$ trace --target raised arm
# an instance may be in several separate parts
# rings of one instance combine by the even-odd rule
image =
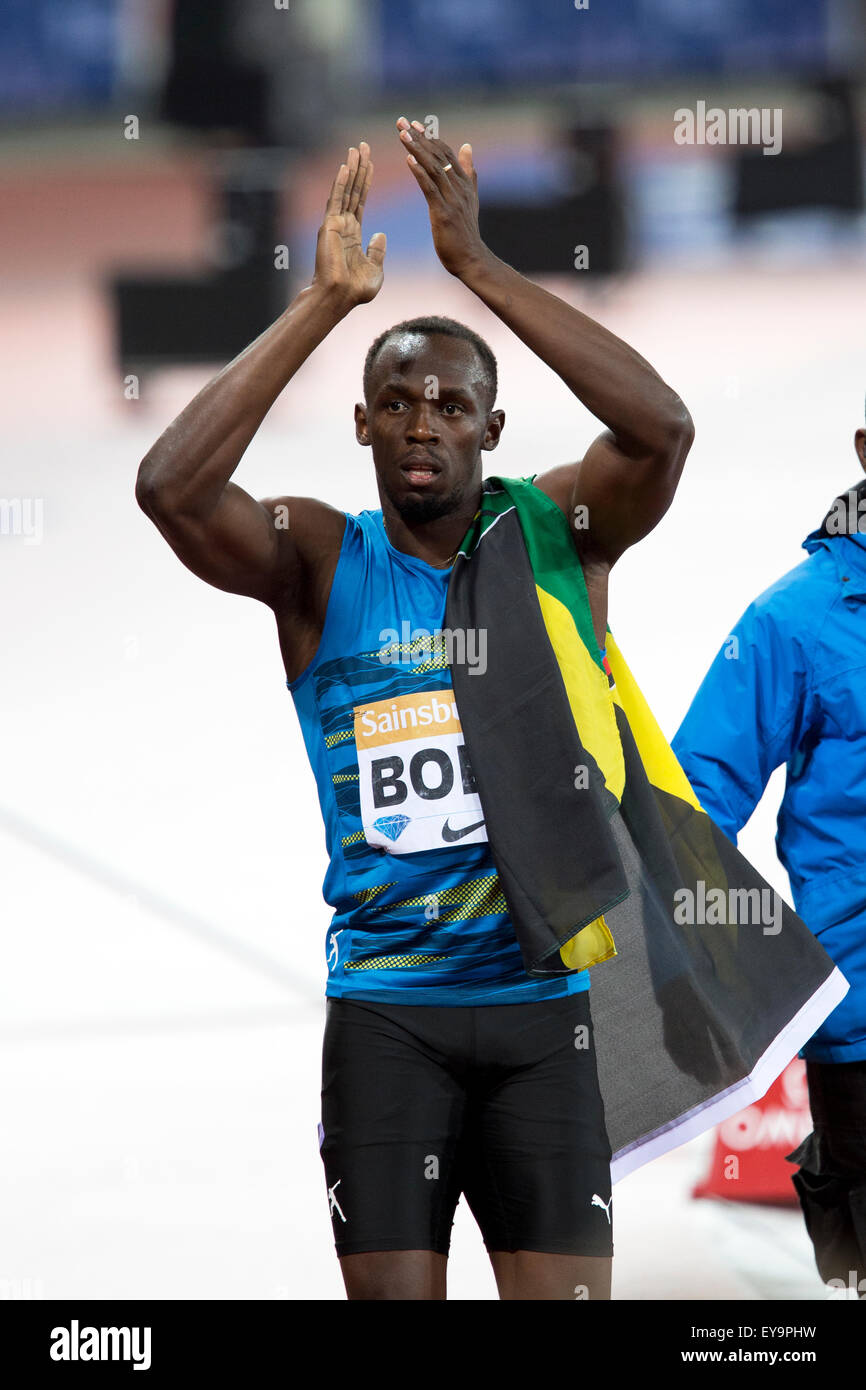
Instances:
[[[506,323],[522,341],[560,376],[569,388],[606,427],[579,462],[557,467],[536,480],[571,518],[577,507],[585,507],[588,525],[574,530],[581,556],[609,565],[656,525],[670,505],[693,437],[692,419],[680,398],[639,354],[591,318],[535,284],[493,255],[481,239],[478,227],[477,179],[470,145],[464,143],[456,155],[443,141],[427,137],[421,124],[401,117],[397,124],[413,174],[427,200],[435,248],[442,263]]]
[[[211,380],[163,433],[139,465],[135,497],[186,566],[215,587],[256,598],[275,607],[303,585],[303,572],[322,550],[339,548],[345,515],[311,498],[255,499],[230,480],[254,434],[277,397],[315,348],[352,308],[373,298],[382,284],[385,234],[375,233],[364,255],[361,239],[362,213],[374,169],[365,143],[350,150],[334,181],[318,237],[314,279],[272,325]]]

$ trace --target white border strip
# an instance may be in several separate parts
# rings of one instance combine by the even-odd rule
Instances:
[[[516,510],[516,505],[512,503],[506,510],[497,515],[481,534],[472,553],[468,556],[459,549],[455,558],[471,559],[476,552],[478,547],[499,521],[505,516]]]
[[[849,990],[849,983],[835,966],[833,971],[765,1050],[748,1076],[666,1126],[614,1155],[611,1164],[611,1178],[613,1185],[645,1164],[694,1138],[763,1096],[778,1076]]]

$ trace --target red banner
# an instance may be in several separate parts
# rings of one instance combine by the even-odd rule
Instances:
[[[717,1128],[715,1147],[708,1174],[693,1190],[693,1197],[715,1197],[729,1200],[799,1206],[791,1178],[797,1167],[785,1161],[785,1155],[795,1149],[812,1128],[804,1062],[796,1057],[759,1101],[730,1117]]]

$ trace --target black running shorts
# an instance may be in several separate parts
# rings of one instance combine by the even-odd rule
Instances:
[[[611,1157],[598,1083],[588,992],[535,1003],[456,1007],[395,1005],[328,999],[323,1054],[321,1149],[337,1254],[424,1248],[447,1255],[456,1204],[463,1193],[491,1252],[524,1250],[602,1257],[612,1256]]]

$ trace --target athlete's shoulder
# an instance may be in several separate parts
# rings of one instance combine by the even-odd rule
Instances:
[[[531,485],[553,501],[567,517],[571,516],[572,501],[579,462],[574,462],[555,466],[541,473],[536,473],[515,481]]]
[[[291,546],[303,560],[312,559],[320,560],[333,551],[338,552],[343,540],[348,514],[316,498],[293,496],[280,496],[260,499],[260,504],[272,518],[275,529]]]

